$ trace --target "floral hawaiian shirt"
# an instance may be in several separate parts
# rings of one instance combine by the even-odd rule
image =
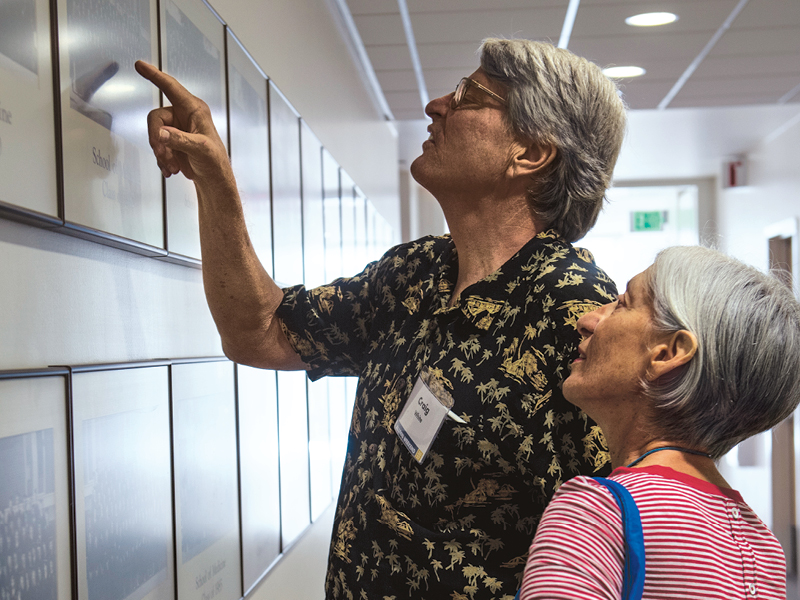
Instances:
[[[466,289],[452,307],[448,307],[458,270],[457,252],[450,236],[428,237],[395,247],[359,274],[312,290],[299,286],[288,288],[278,314],[292,346],[309,366],[312,380],[329,374],[360,377],[331,543],[326,589],[328,599],[371,600],[400,599],[513,600],[523,571],[528,548],[545,505],[559,485],[576,474],[607,474],[610,460],[599,429],[586,415],[563,398],[560,388],[580,340],[575,323],[582,314],[615,299],[616,288],[586,250],[572,247],[550,230],[534,237],[496,272]],[[452,395],[454,412],[464,423],[446,418],[423,463],[417,463],[393,427],[424,365]]]

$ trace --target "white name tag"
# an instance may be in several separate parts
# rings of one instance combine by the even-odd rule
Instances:
[[[423,462],[449,411],[449,407],[445,406],[432,392],[420,376],[413,387],[410,396],[395,423],[395,430],[404,444],[419,463]]]

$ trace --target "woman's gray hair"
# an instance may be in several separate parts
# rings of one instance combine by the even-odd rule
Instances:
[[[653,320],[656,332],[671,333],[686,329],[698,339],[697,354],[672,377],[643,383],[645,392],[654,402],[654,424],[670,441],[708,452],[717,460],[742,440],[773,427],[793,412],[800,398],[800,306],[789,288],[776,278],[714,250],[701,247],[672,247],[659,253],[650,271],[650,287],[653,303]]]
[[[546,43],[527,40],[489,38],[484,40],[480,49],[482,68],[487,75],[507,87],[508,118],[512,131],[539,144],[551,144],[557,149],[557,156],[546,177],[529,189],[529,196],[537,216],[571,243],[584,236],[595,223],[611,180],[626,128],[626,108],[618,93],[618,88],[594,63]]]

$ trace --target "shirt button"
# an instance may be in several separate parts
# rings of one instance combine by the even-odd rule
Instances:
[[[368,450],[369,454],[372,456],[376,455],[377,449],[377,444],[373,443],[369,445]]]
[[[733,518],[738,519],[741,517],[740,510],[739,511],[738,507],[733,507],[731,510],[731,514]]]
[[[757,590],[755,583],[750,583],[749,586],[749,592],[751,596],[756,596]]]

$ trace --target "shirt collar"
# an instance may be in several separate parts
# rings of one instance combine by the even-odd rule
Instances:
[[[538,234],[532,238],[513,256],[496,271],[483,279],[467,287],[452,307],[448,306],[458,275],[458,254],[454,243],[451,238],[447,247],[436,260],[440,266],[434,289],[434,315],[443,316],[458,311],[478,330],[486,331],[508,303],[503,298],[507,297],[507,273],[518,274],[523,264],[528,261],[535,249],[546,243],[561,240],[553,229]]]

